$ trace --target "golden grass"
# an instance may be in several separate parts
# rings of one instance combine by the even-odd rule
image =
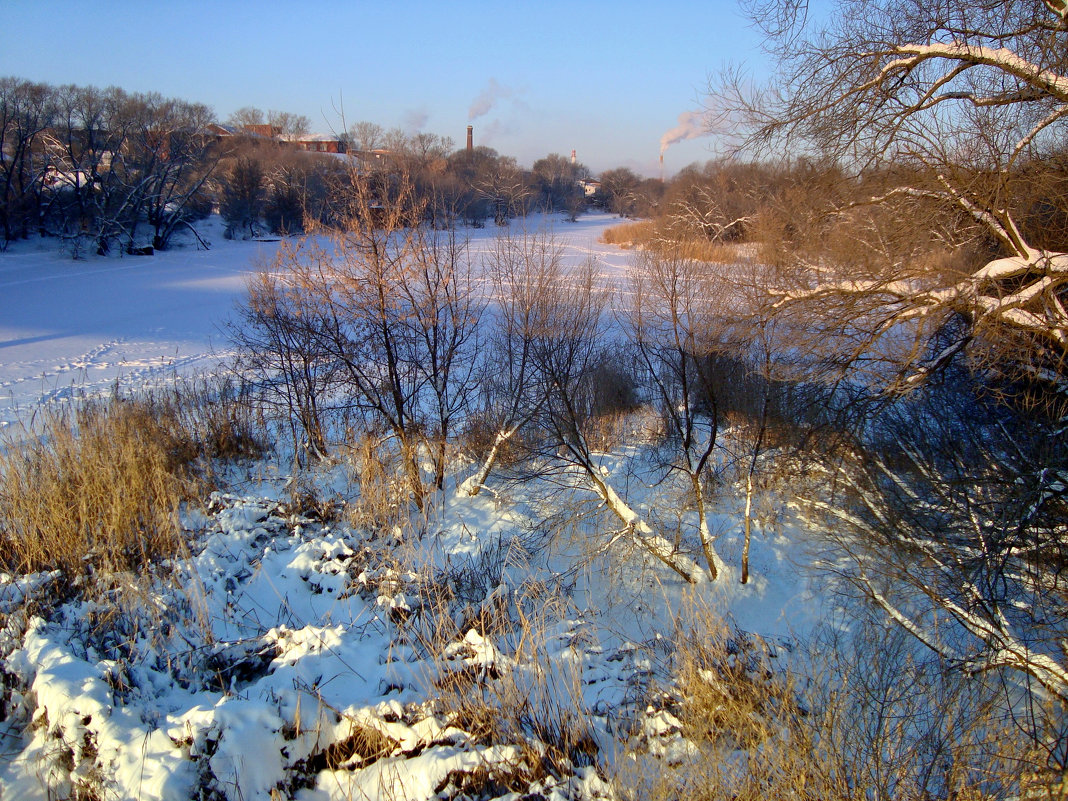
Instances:
[[[373,432],[368,431],[358,435],[346,456],[350,480],[359,486],[359,495],[347,508],[347,521],[353,528],[384,534],[408,529],[410,508],[408,500],[409,490],[398,457],[387,440]]]
[[[654,239],[655,229],[655,223],[651,219],[633,222],[625,223],[607,228],[600,237],[600,241],[606,244],[612,244],[625,248],[642,247]]]
[[[147,400],[116,400],[94,401],[74,409],[47,412],[39,437],[27,442],[4,441],[0,446],[0,562],[8,570],[27,572],[59,569],[70,578],[95,571],[137,571],[150,563],[178,554],[184,545],[177,514],[180,504],[200,489],[190,463],[198,453],[197,443],[182,425],[173,408]]]
[[[667,251],[700,261],[722,264],[733,264],[751,259],[750,248],[741,243],[720,242],[697,237],[681,235],[671,227],[670,221],[658,220],[644,220],[610,227],[603,232],[600,241],[627,249],[632,248]]]

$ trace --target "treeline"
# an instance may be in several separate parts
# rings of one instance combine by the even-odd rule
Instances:
[[[591,176],[584,166],[555,153],[535,162],[531,170],[485,146],[456,150],[450,138],[427,133],[407,134],[362,121],[337,135],[330,153],[310,152],[300,144],[309,122],[299,115],[242,108],[220,125],[208,106],[153,94],[75,85],[55,86],[9,77],[0,79],[0,247],[35,235],[65,240],[76,257],[86,251],[131,253],[167,248],[176,232],[186,230],[197,236],[192,223],[216,210],[224,215],[229,236],[250,236],[261,232],[294,233],[316,225],[334,226],[344,215],[344,200],[352,174],[373,175],[384,185],[403,175],[426,202],[421,204],[429,222],[440,228],[460,222],[480,227],[489,218],[501,225],[532,210],[567,213],[572,219],[588,206],[587,192],[581,182]]]
[[[353,176],[365,177],[383,200],[398,183],[403,181],[419,201],[420,220],[442,229],[461,224],[480,228],[489,220],[505,226],[509,219],[537,211],[567,214],[572,220],[591,204],[583,184],[591,175],[586,167],[554,153],[536,161],[530,170],[521,167],[515,159],[484,146],[454,150],[453,139],[428,133],[408,134],[397,129],[387,130],[372,122],[357,122],[335,140],[344,152],[328,156],[291,147],[283,141],[260,137],[243,137],[233,144],[220,172],[221,210],[232,236],[243,236],[265,231],[295,234],[317,225],[332,228],[343,223],[349,211],[347,200],[354,190]]]
[[[131,251],[145,243],[165,249],[175,233],[211,211],[209,180],[221,155],[206,129],[213,117],[208,106],[164,97],[155,93],[129,93],[117,88],[102,89],[69,85],[58,87],[5,77],[0,82],[0,244],[35,235],[60,237],[70,243],[75,256],[88,246],[104,254],[116,247]]]
[[[938,168],[904,164],[858,171],[830,158],[744,160],[735,156],[687,166],[665,182],[642,178],[625,168],[602,172],[596,201],[612,212],[641,222],[609,232],[607,240],[623,244],[672,246],[681,241],[709,256],[732,260],[738,251],[729,247],[717,252],[714,246],[747,244],[767,263],[799,265],[832,259],[844,270],[911,268],[937,263],[941,269],[964,269],[969,262],[1011,253],[978,210],[968,214],[953,193],[944,189]],[[955,168],[953,179],[996,197],[1001,213],[1012,218],[1021,235],[1039,249],[1068,250],[1068,155],[1059,151],[1021,160],[1009,171]]]

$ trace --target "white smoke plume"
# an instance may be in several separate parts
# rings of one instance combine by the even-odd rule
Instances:
[[[430,116],[424,106],[416,109],[411,109],[406,112],[403,118],[405,126],[410,131],[418,132],[423,130]]]
[[[470,106],[468,120],[472,121],[488,113],[500,100],[511,98],[515,94],[513,89],[502,85],[491,77],[486,85]]]
[[[710,133],[706,112],[702,111],[695,112],[691,111],[685,111],[678,115],[678,125],[663,134],[660,143],[660,149],[661,155],[672,145],[682,141],[701,137]]]

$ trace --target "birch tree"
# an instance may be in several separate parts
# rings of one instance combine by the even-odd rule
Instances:
[[[677,251],[671,254],[643,250],[637,257],[625,305],[621,310],[621,321],[645,368],[672,443],[670,465],[685,476],[698,518],[698,532],[709,575],[715,580],[725,569],[716,549],[708,523],[708,481],[720,423],[717,392],[708,360],[717,351],[717,333],[723,334],[723,308],[714,300],[724,294],[720,285],[718,293],[707,264],[683,256]]]
[[[564,271],[561,281],[553,284],[543,298],[544,308],[531,349],[533,378],[544,397],[532,421],[536,438],[544,443],[536,458],[551,466],[562,466],[568,474],[578,477],[580,487],[592,492],[622,526],[616,537],[626,539],[691,583],[703,583],[710,574],[673,542],[654,529],[614,486],[609,473],[604,470],[589,436],[596,414],[595,395],[591,380],[604,355],[601,344],[604,331],[607,294],[598,281],[592,262],[575,269]]]

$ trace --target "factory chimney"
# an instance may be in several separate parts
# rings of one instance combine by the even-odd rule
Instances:
[[[571,152],[571,163],[572,165],[576,164],[577,160],[577,156],[576,151],[574,148]]]
[[[468,153],[472,153],[474,148],[473,145],[473,126],[468,124],[467,129],[467,134],[466,149]]]

